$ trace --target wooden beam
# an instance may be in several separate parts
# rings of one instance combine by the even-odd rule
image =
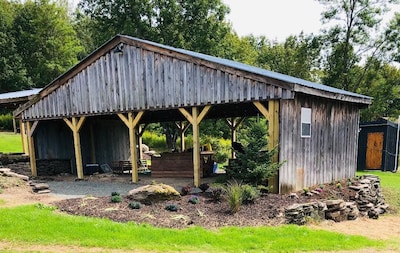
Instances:
[[[268,149],[271,150],[277,147],[279,143],[279,100],[269,100],[268,103],[268,110],[264,105],[257,101],[253,102],[253,103],[268,121],[269,132]],[[275,186],[272,191],[276,193],[279,192],[279,174],[269,180],[269,185]],[[279,155],[277,151],[273,158],[273,162],[279,162]]]
[[[82,157],[81,150],[80,136],[79,132],[86,118],[85,116],[79,117],[81,118],[72,117],[71,122],[68,118],[63,118],[64,122],[69,126],[73,133],[74,144],[75,156],[77,171],[77,175],[78,179],[82,179],[84,178],[83,171]]]
[[[202,109],[200,113],[198,107],[192,107],[192,113],[190,114],[187,110],[183,108],[179,108],[179,110],[192,125],[193,133],[193,155],[194,177],[194,184],[197,188],[200,184],[200,154],[199,129],[199,125],[202,120],[210,109],[211,107],[209,104]]]
[[[33,136],[33,134],[35,131],[39,122],[40,121],[35,121],[31,126],[30,131],[28,133],[29,136]]]
[[[181,142],[180,149],[182,153],[185,149],[185,133],[190,126],[190,124],[185,124],[185,122],[183,121],[178,122],[180,123],[175,122],[175,126],[176,125],[180,132],[180,138]]]
[[[271,150],[278,147],[279,141],[279,100],[270,100],[268,105],[269,109],[269,113],[267,119],[268,119],[269,131],[269,149]],[[280,191],[279,182],[279,171],[278,174],[274,177],[269,180],[269,183],[274,186],[273,191],[273,192],[277,193]],[[279,162],[279,154],[277,151],[273,157],[273,162]]]
[[[264,108],[266,107],[258,101],[254,101],[253,103],[257,108],[263,115],[264,117],[268,119],[269,117],[269,113],[268,109]]]
[[[32,134],[29,134],[28,137],[28,144],[29,152],[30,164],[32,176],[37,176],[37,171],[36,160],[34,144],[33,132],[35,132],[31,130],[35,128],[32,128],[32,122],[28,121],[27,124],[27,132]]]
[[[236,135],[237,129],[242,123],[245,119],[246,117],[239,118],[239,119],[235,117],[232,117],[231,120],[227,119],[225,119],[225,123],[228,125],[231,130],[231,144],[232,146],[235,141],[236,143]],[[236,154],[234,149],[231,149],[231,158],[234,159],[236,158]]]
[[[26,123],[21,120],[20,121],[20,130],[21,138],[23,149],[24,154],[29,155],[29,151],[28,144],[27,136]]]
[[[137,136],[136,131],[140,120],[143,115],[144,111],[139,111],[136,116],[131,112],[128,113],[128,117],[122,114],[118,114],[118,116],[125,124],[128,128],[129,129],[130,151],[131,155],[132,173],[132,182],[137,183],[138,181],[138,153],[136,145],[137,143]]]

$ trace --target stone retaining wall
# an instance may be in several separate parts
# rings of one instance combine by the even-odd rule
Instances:
[[[368,216],[366,217],[377,219],[379,215],[385,213],[388,207],[385,203],[383,195],[380,186],[380,179],[378,176],[370,175],[365,175],[348,187],[355,192],[354,198],[349,203],[341,199],[331,200],[324,200],[320,202],[314,202],[299,204],[295,204],[285,209],[285,213],[286,223],[302,225],[306,223],[308,219],[314,219],[321,220],[328,219],[338,222],[346,220],[353,220],[361,216]]]

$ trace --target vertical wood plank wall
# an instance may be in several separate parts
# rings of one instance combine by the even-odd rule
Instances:
[[[22,112],[23,120],[64,117],[70,117],[76,115],[93,115],[161,108],[167,109],[197,105],[216,104],[272,99],[292,99],[295,93],[289,88],[283,88],[275,84],[259,81],[260,78],[243,77],[240,72],[235,74],[199,64],[178,59],[163,54],[150,51],[142,48],[126,45],[122,55],[115,54],[111,51],[96,60],[41,100]]]
[[[281,100],[280,149],[280,161],[287,160],[280,170],[280,191],[284,193],[323,183],[327,183],[336,180],[354,176],[356,171],[357,163],[358,138],[359,120],[359,110],[357,106],[330,100],[313,97],[296,96],[295,100]],[[301,138],[301,107],[312,108],[311,138]]]

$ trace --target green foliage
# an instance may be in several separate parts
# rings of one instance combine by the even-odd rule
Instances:
[[[179,208],[176,204],[168,204],[165,206],[165,210],[172,212],[177,212]]]
[[[255,187],[251,185],[245,184],[241,186],[242,188],[243,193],[242,194],[242,200],[243,204],[245,204],[254,203],[254,202],[258,197],[259,199],[260,194],[259,190]]]
[[[112,191],[111,196],[120,196],[120,193],[118,192],[113,192]]]
[[[231,151],[231,144],[230,140],[227,140],[210,136],[203,136],[199,139],[201,143],[210,143],[215,154],[214,159],[215,157],[215,162],[220,163],[225,163],[230,155]]]
[[[140,209],[141,207],[141,203],[134,201],[132,202],[130,202],[128,206],[129,208],[134,209]]]
[[[147,145],[152,150],[156,150],[160,152],[165,150],[167,149],[166,144],[165,136],[162,135],[154,132],[149,131],[145,131],[143,134],[142,139],[143,137],[143,143]]]
[[[200,200],[198,196],[191,196],[188,200],[189,203],[193,204],[197,204],[201,201]]]
[[[228,182],[228,184],[226,188],[226,199],[230,208],[231,213],[237,213],[240,209],[241,206],[243,202],[243,190],[242,185],[235,180],[233,180]]]
[[[16,13],[13,23],[12,28],[15,39],[15,44],[17,52],[22,52],[19,54],[27,72],[27,76],[31,77],[36,87],[42,87],[44,86],[77,63],[77,55],[82,49],[80,45],[68,14],[68,8],[57,2],[52,2],[49,0],[36,0],[32,1],[27,1],[23,3]]]
[[[111,196],[111,202],[114,203],[118,203],[122,202],[122,197],[119,195],[115,195]]]
[[[9,114],[1,114],[0,117],[0,130],[5,131],[5,130],[12,131],[13,129],[13,117],[11,113]]]
[[[228,178],[232,178],[243,181],[243,182],[255,185],[267,185],[268,179],[275,175],[282,163],[273,162],[273,157],[277,151],[276,148],[271,150],[267,150],[268,143],[267,138],[267,127],[262,123],[254,122],[250,122],[248,128],[243,130],[241,135],[244,143],[243,149],[244,153],[236,152],[236,158],[238,159],[232,161],[232,165],[226,171]]]

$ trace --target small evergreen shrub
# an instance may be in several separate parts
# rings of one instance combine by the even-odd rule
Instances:
[[[115,195],[111,196],[111,202],[114,203],[118,203],[122,202],[122,197],[119,195]]]
[[[241,184],[242,192],[242,202],[245,204],[254,203],[255,200],[260,196],[260,192],[254,187],[250,185],[246,184],[242,185]]]
[[[112,196],[120,196],[120,193],[116,192],[112,192],[111,195]]]
[[[198,204],[199,202],[200,201],[198,196],[191,196],[188,201],[189,203],[194,204]]]
[[[177,212],[178,210],[179,209],[177,205],[173,204],[169,204],[165,206],[165,210],[173,212]]]
[[[130,202],[128,206],[129,208],[134,209],[140,209],[141,207],[141,203],[134,201],[132,202]]]

